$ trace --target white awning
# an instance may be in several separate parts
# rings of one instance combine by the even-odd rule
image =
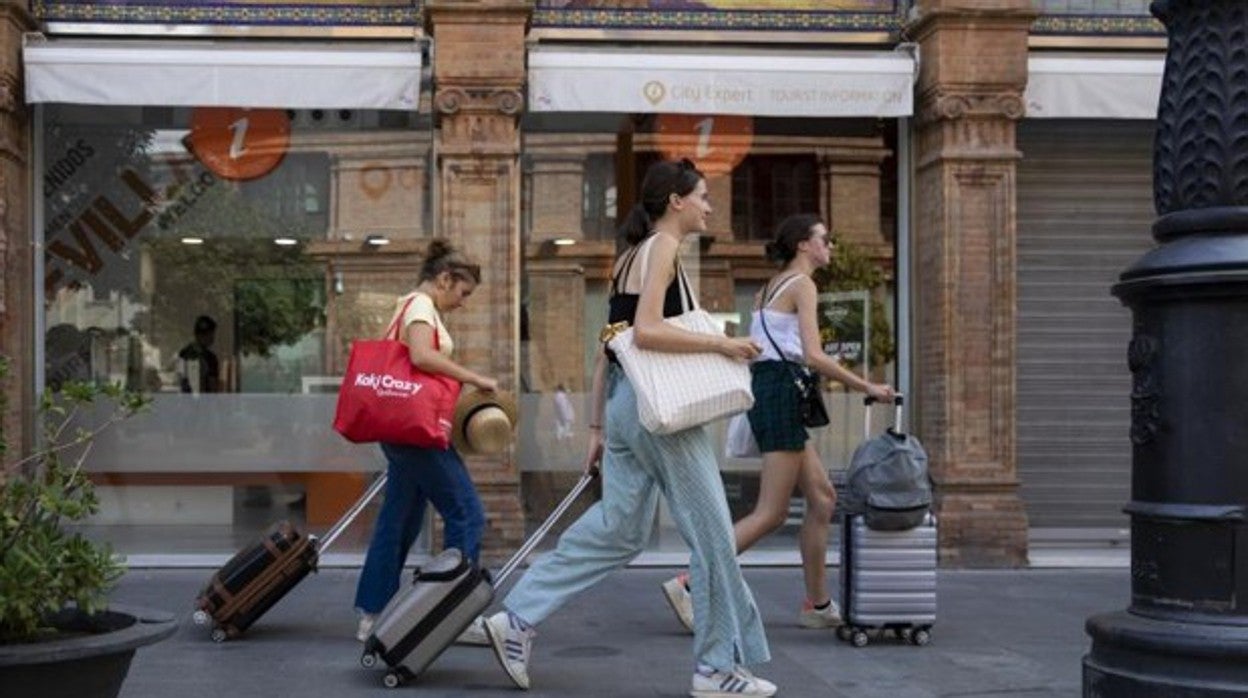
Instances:
[[[113,105],[269,107],[276,108],[346,108],[412,110],[418,106],[421,71],[421,48],[413,43],[376,45],[237,42],[159,42],[153,41],[49,40],[38,34],[27,35],[24,47],[26,101]]]
[[[657,50],[649,48],[577,48],[536,46],[529,53],[529,109],[536,112],[588,112],[737,114],[767,116],[897,117],[912,114],[915,59],[905,51],[834,52],[759,50]]]
[[[1160,95],[1164,64],[1164,56],[1033,56],[1028,60],[1029,76],[1025,94],[1027,118],[1155,119]]]

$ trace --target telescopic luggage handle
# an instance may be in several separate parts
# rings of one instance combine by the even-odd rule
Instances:
[[[896,394],[894,400],[894,406],[895,410],[894,414],[893,431],[898,434],[902,434],[904,394]],[[864,423],[864,438],[870,438],[871,432],[871,406],[878,402],[878,398],[868,395],[864,397],[865,416]]]
[[[331,545],[350,525],[357,518],[359,514],[380,491],[385,485],[387,481],[387,473],[382,473],[373,482],[365,492],[352,506],[331,528],[316,545],[317,555],[323,554]]]
[[[580,479],[571,491],[560,503],[552,513],[509,560],[494,579],[494,588],[499,588],[521,563],[537,546],[549,532],[552,527],[599,474],[599,467],[596,465],[583,474]]]

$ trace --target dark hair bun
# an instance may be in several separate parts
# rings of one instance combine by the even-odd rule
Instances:
[[[783,246],[776,241],[773,240],[766,243],[764,247],[765,256],[767,260],[778,263],[786,261]]]
[[[454,250],[447,240],[440,238],[435,238],[429,242],[426,253],[426,262],[434,260],[438,260],[453,254]]]

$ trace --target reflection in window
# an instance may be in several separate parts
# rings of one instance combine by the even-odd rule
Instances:
[[[739,239],[766,241],[770,239],[777,224],[787,216],[820,210],[818,203],[818,184],[816,164],[814,155],[754,155],[748,157],[734,169],[732,176],[732,227]]]
[[[315,529],[329,525],[358,494],[382,458],[375,447],[350,445],[329,427],[350,341],[380,334],[393,310],[394,299],[414,283],[412,265],[389,251],[363,245],[366,235],[382,235],[397,242],[398,255],[429,232],[430,122],[427,114],[340,110],[247,110],[247,114],[177,107],[115,107],[48,105],[40,121],[44,291],[43,384],[55,388],[70,380],[108,381],[154,394],[153,408],[97,440],[83,465],[102,486],[102,508],[91,533],[107,539],[122,553],[230,552],[276,520],[288,518]],[[280,138],[247,142],[275,122]],[[213,138],[210,123],[223,124],[222,138]]]
[[[592,153],[586,157],[583,191],[583,222],[582,227],[585,238],[592,240],[614,240],[617,218],[617,202],[618,192],[615,181],[615,154]]]

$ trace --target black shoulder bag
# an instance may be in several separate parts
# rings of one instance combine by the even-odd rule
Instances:
[[[765,334],[781,360],[786,366],[798,391],[798,411],[803,425],[807,427],[825,427],[831,422],[820,391],[818,376],[806,366],[788,360],[775,342],[766,325],[766,310],[772,299],[765,289],[763,302],[760,307],[759,317]],[[780,285],[777,292],[784,288]]]

